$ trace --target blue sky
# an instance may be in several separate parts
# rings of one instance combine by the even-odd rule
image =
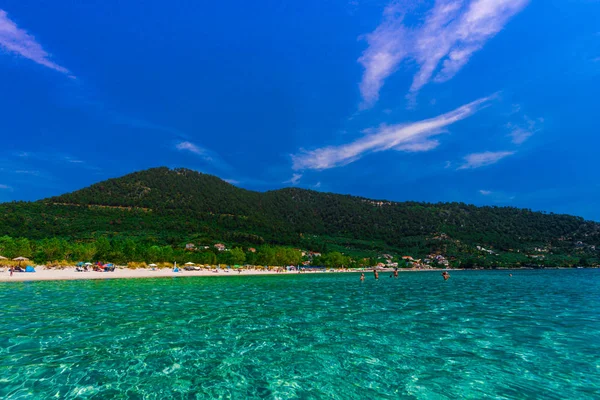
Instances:
[[[75,190],[98,181],[155,166],[185,167],[219,176],[239,186],[260,191],[292,186],[392,200],[459,201],[481,205],[513,206],[577,215],[600,221],[598,92],[600,81],[600,0],[568,0],[308,1],[292,4],[280,2],[182,2],[176,5],[155,1],[60,2],[3,0],[0,5],[0,201],[34,200]]]

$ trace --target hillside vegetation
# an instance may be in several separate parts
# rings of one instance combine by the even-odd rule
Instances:
[[[137,242],[178,248],[187,242],[212,244],[221,241],[231,246],[277,245],[303,248],[316,251],[340,251],[348,255],[371,256],[382,252],[420,255],[439,253],[456,256],[478,254],[477,246],[492,249],[496,253],[543,253],[584,258],[596,257],[596,246],[600,246],[600,224],[569,215],[550,214],[508,207],[477,207],[461,203],[444,203],[394,202],[292,188],[259,193],[238,188],[216,177],[185,169],[169,169],[164,167],[151,169],[104,181],[74,192],[35,202],[17,202],[0,204],[0,233],[15,238],[34,240],[57,238],[84,243],[101,238],[126,238]]]

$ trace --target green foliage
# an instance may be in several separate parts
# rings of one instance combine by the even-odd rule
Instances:
[[[521,265],[542,264],[541,258],[533,260],[525,255],[537,253],[536,248],[545,248],[548,254],[543,263],[566,264],[583,257],[589,264],[599,256],[593,246],[600,247],[600,224],[567,215],[548,214],[509,207],[477,207],[461,203],[441,203],[435,204],[411,202],[397,203],[293,188],[260,193],[237,188],[215,177],[184,169],[155,168],[102,182],[72,193],[36,202],[16,202],[0,204],[0,232],[9,236],[0,237],[0,255],[12,258],[18,256],[33,257],[37,260],[55,258],[91,260],[170,262],[182,260],[208,264],[222,263],[235,264],[247,263],[270,265],[298,264],[302,259],[297,247],[329,255],[313,261],[330,266],[360,264],[365,257],[372,266],[381,254],[410,255],[421,258],[431,252],[455,256],[454,264],[492,267],[509,263]],[[233,249],[229,252],[202,251],[186,252],[182,248],[190,241],[198,245],[225,242]],[[475,249],[477,245],[493,250],[498,256],[485,255]],[[258,248],[257,253],[243,252],[249,247]],[[583,241],[583,247],[575,245]]]

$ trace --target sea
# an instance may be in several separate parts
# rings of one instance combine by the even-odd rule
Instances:
[[[444,282],[439,272],[403,272],[396,279],[383,272],[377,281],[370,272],[363,283],[355,273],[331,273],[261,276],[196,277],[0,283],[0,399],[488,399],[600,399],[600,270],[575,269],[571,270],[456,271]]]

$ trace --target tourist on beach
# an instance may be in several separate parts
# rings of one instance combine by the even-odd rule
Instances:
[[[377,281],[379,278],[379,277],[378,273],[376,269],[373,270],[374,276],[374,277]]]
[[[360,280],[361,282],[365,280],[365,274],[363,273],[361,273]]]
[[[9,268],[10,274],[11,278],[13,275],[13,267],[11,267]]]
[[[446,271],[445,270],[442,274],[442,275],[444,279],[444,280],[448,280],[450,278],[450,274]]]

